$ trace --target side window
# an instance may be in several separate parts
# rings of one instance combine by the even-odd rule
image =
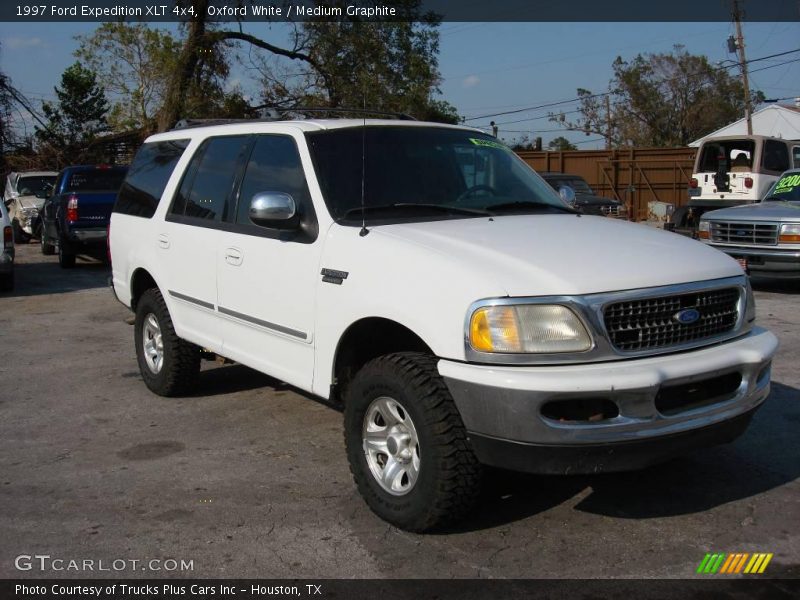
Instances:
[[[235,223],[252,225],[249,216],[249,208],[252,197],[259,192],[271,191],[288,193],[293,197],[299,210],[311,202],[299,153],[294,140],[290,136],[268,135],[259,135],[256,139],[241,185]]]
[[[774,171],[782,172],[789,169],[789,154],[786,144],[772,140],[765,140],[764,155],[762,162],[764,169]]]
[[[800,146],[794,146],[792,150],[793,158],[793,168],[800,168]]]
[[[182,214],[187,217],[220,222],[225,218],[226,206],[236,178],[238,165],[249,140],[249,136],[228,136],[210,138],[199,148],[187,170],[173,205],[171,214]]]
[[[114,212],[147,218],[151,218],[155,212],[166,185],[172,173],[174,168],[190,140],[170,140],[166,141],[146,143],[139,149],[128,171],[127,176],[119,191],[114,208]]]

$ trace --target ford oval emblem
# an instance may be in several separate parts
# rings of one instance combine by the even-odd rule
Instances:
[[[698,321],[701,316],[699,311],[693,308],[688,308],[690,309],[685,309],[678,312],[673,315],[673,319],[677,322],[686,325],[692,324]]]

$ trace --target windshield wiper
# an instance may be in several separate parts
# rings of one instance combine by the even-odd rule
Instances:
[[[405,210],[410,208],[415,209],[434,210],[451,214],[486,216],[491,214],[486,210],[429,203],[393,203],[382,205],[372,205],[360,206],[349,209],[342,215],[341,219],[346,219],[350,217],[364,213],[373,212],[391,211],[397,209]]]
[[[552,204],[542,202],[520,201],[514,201],[512,202],[501,203],[487,206],[486,210],[492,213],[499,211],[513,210],[531,208],[540,209],[544,208],[549,209],[554,209],[560,211],[571,213],[575,213],[578,212],[565,206],[563,207]]]

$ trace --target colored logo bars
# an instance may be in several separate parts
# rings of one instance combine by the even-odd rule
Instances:
[[[722,553],[707,553],[699,565],[696,572],[702,574],[759,574],[764,573],[767,566],[773,557],[773,553],[732,553],[728,554]]]

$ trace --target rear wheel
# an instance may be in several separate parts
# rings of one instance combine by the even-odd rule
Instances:
[[[55,252],[55,246],[51,243],[47,237],[45,228],[43,226],[41,229],[40,241],[40,245],[41,251],[43,255],[53,255]]]
[[[373,512],[390,523],[410,531],[423,531],[441,527],[462,517],[471,509],[479,493],[482,470],[469,444],[463,424],[450,394],[438,372],[435,358],[421,353],[398,353],[380,357],[368,363],[357,373],[345,394],[345,439],[350,468],[359,491]]]
[[[58,258],[60,267],[65,269],[74,268],[76,261],[76,256],[71,250],[67,244],[62,241],[58,246]]]
[[[137,358],[141,374],[147,387],[156,394],[169,397],[183,394],[191,388],[199,373],[201,356],[200,348],[178,337],[174,330],[167,306],[160,292],[156,288],[148,289],[137,302],[134,330]]]

